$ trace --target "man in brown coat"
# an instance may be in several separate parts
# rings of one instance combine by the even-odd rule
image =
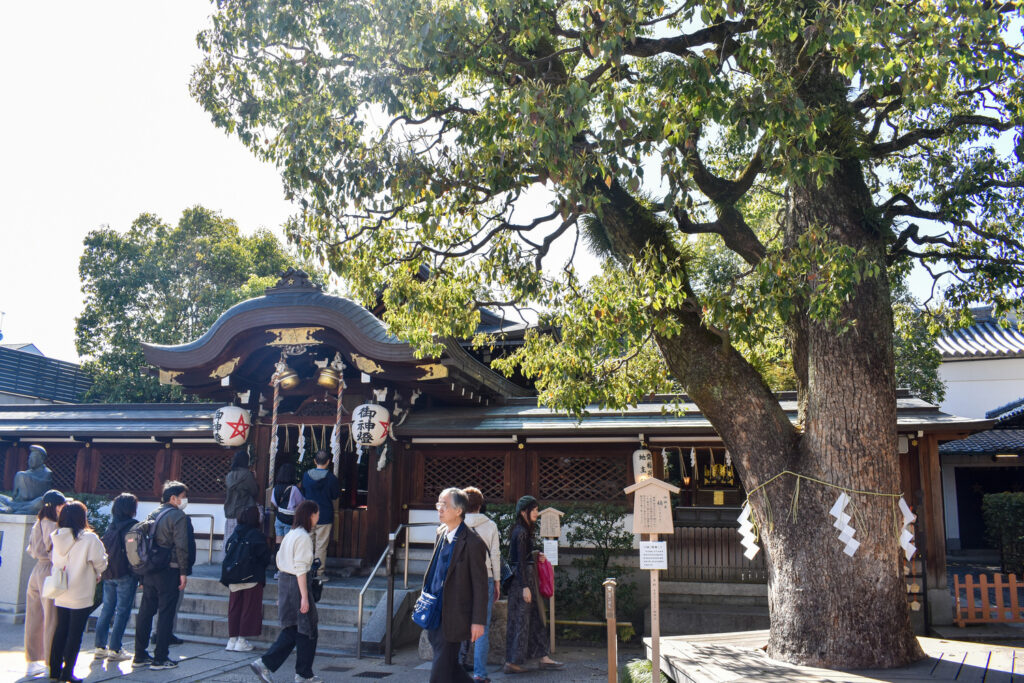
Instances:
[[[489,549],[479,535],[463,523],[467,507],[467,500],[464,492],[456,488],[449,488],[441,493],[436,505],[441,523],[432,559],[424,580],[424,590],[441,598],[441,620],[438,628],[427,630],[434,655],[430,679],[431,683],[472,682],[471,678],[459,664],[458,655],[461,641],[474,641],[483,635],[488,601],[486,560]]]

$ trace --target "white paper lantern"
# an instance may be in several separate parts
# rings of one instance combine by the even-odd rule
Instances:
[[[214,439],[218,445],[226,447],[235,447],[243,445],[247,440],[251,426],[251,418],[250,411],[237,406],[225,406],[215,412],[213,418],[213,433]]]
[[[383,444],[388,435],[391,422],[390,412],[382,406],[374,404],[363,404],[356,408],[352,414],[351,434],[354,442],[359,446],[378,446]]]
[[[633,468],[636,483],[653,476],[653,454],[646,448],[641,448],[634,451],[632,456],[633,460]]]

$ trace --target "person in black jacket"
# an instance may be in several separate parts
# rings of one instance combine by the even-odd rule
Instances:
[[[103,599],[101,611],[97,620],[94,658],[116,662],[130,659],[132,655],[122,649],[122,639],[134,601],[139,579],[132,571],[125,553],[124,535],[136,523],[137,497],[130,493],[122,493],[113,500],[111,511],[112,519],[102,539],[108,558],[108,564],[102,576],[103,584]]]
[[[261,530],[259,508],[254,505],[245,509],[237,518],[238,525],[226,544],[225,563],[222,567],[221,583],[226,583],[230,592],[228,611],[228,642],[225,650],[243,652],[252,650],[253,646],[246,638],[258,636],[262,633],[263,595],[266,579],[266,569],[271,560],[266,538]],[[229,560],[237,560],[237,567],[228,567]],[[234,544],[241,544],[236,551],[232,548]]]

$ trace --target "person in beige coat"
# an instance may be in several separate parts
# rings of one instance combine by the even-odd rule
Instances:
[[[54,570],[65,569],[67,576],[67,590],[56,597],[54,601],[57,613],[57,623],[49,655],[50,679],[75,683],[81,681],[74,676],[74,669],[89,615],[95,608],[95,589],[107,565],[107,556],[101,540],[89,527],[86,506],[79,501],[71,501],[66,504],[60,514],[58,522],[59,528],[51,534],[53,548],[52,557]]]
[[[58,516],[67,500],[60,491],[50,490],[44,494],[42,507],[32,528],[26,553],[37,561],[29,578],[26,597],[25,634],[25,653],[28,664],[27,675],[34,676],[45,671],[51,642],[56,625],[56,610],[53,600],[41,597],[42,583],[51,572],[51,555],[52,545],[50,534],[57,529]]]

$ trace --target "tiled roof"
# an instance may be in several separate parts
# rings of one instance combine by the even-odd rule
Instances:
[[[986,413],[986,419],[996,419],[996,426],[1004,425],[1024,414],[1024,396],[987,412]]]
[[[67,405],[0,405],[0,437],[26,439],[54,437],[99,438],[200,438],[212,436],[212,414],[225,404],[193,403],[189,404],[89,404]]]
[[[944,360],[958,360],[982,358],[1024,357],[1024,334],[1012,323],[1005,328],[990,316],[979,315],[974,324],[965,328],[948,332],[937,340],[936,345]]]
[[[949,442],[942,444],[939,449],[940,454],[947,455],[995,455],[999,453],[1015,453],[1019,455],[1024,455],[1024,429],[994,429],[976,433],[963,439]]]

